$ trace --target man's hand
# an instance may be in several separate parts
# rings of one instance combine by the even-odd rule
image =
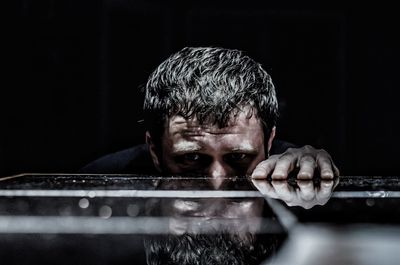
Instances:
[[[270,156],[268,159],[263,161],[257,165],[251,176],[253,179],[264,179],[271,174],[271,179],[278,180],[286,179],[289,173],[296,169],[300,169],[297,175],[298,179],[308,180],[313,178],[315,171],[319,172],[322,179],[332,179],[336,176],[339,176],[339,171],[333,162],[331,157],[324,149],[316,149],[308,145],[301,148],[290,148],[282,154]]]
[[[291,185],[285,180],[276,180],[268,181],[256,179],[253,179],[252,182],[257,189],[264,195],[274,199],[280,199],[285,202],[289,206],[298,206],[302,207],[306,209],[310,209],[316,205],[324,205],[328,201],[332,194],[333,190],[338,183],[338,178],[334,180],[323,180],[317,185],[314,184],[313,180],[296,180],[296,186]]]

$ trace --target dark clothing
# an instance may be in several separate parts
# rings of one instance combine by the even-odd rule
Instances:
[[[156,172],[149,152],[147,144],[144,144],[136,146],[103,156],[83,167],[80,171],[82,173],[108,174],[112,174],[116,173],[121,174],[140,174],[144,173],[149,174]]]
[[[143,144],[137,146],[104,156],[90,163],[81,169],[80,173],[109,174],[156,174],[157,172],[153,164],[148,148],[147,144]],[[278,140],[274,140],[270,151],[270,155],[284,153],[288,148],[295,147],[293,144]]]

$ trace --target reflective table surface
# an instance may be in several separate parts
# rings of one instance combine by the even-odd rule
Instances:
[[[226,178],[221,189],[214,190],[206,177],[123,175],[30,174],[24,174],[0,179],[0,260],[7,264],[324,264],[400,264],[400,177],[360,176],[344,176],[331,181],[316,179],[309,181],[302,181],[291,178],[285,181],[251,180],[245,177]]]

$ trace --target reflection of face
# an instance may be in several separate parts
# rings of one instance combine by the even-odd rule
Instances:
[[[220,128],[216,125],[204,124],[200,125],[195,119],[187,120],[180,116],[174,116],[169,119],[163,136],[162,143],[163,147],[161,157],[162,170],[166,173],[177,174],[199,174],[209,176],[212,180],[212,186],[216,189],[220,188],[223,183],[223,178],[241,175],[251,174],[258,163],[265,159],[266,153],[264,146],[264,135],[260,122],[254,115],[250,118],[246,117],[246,113],[242,112],[224,128]]]
[[[239,199],[217,198],[202,198],[200,199],[173,199],[165,201],[162,206],[162,212],[166,215],[171,215],[175,217],[193,217],[216,218],[237,218],[237,219],[249,217],[260,217],[263,203],[263,199],[257,198]]]
[[[212,229],[212,231],[226,231],[244,236],[248,233],[256,233],[260,226],[263,204],[263,198],[238,199],[216,198],[201,199],[166,199],[162,201],[161,206],[162,214],[172,217],[170,224],[170,230],[174,233],[180,234],[187,233],[198,233],[205,229]],[[186,220],[186,217],[194,217],[195,219]]]

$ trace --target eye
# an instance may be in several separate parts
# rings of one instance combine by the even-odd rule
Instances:
[[[185,161],[192,162],[196,162],[200,160],[201,156],[199,154],[195,153],[189,153],[182,155],[182,157]]]
[[[244,160],[249,157],[248,156],[248,155],[244,153],[231,153],[227,155],[226,154],[225,158],[227,161],[232,162],[239,162]]]
[[[204,156],[198,153],[184,153],[186,154],[182,154],[176,157],[175,158],[176,162],[185,165],[191,165],[203,163],[204,157]]]

